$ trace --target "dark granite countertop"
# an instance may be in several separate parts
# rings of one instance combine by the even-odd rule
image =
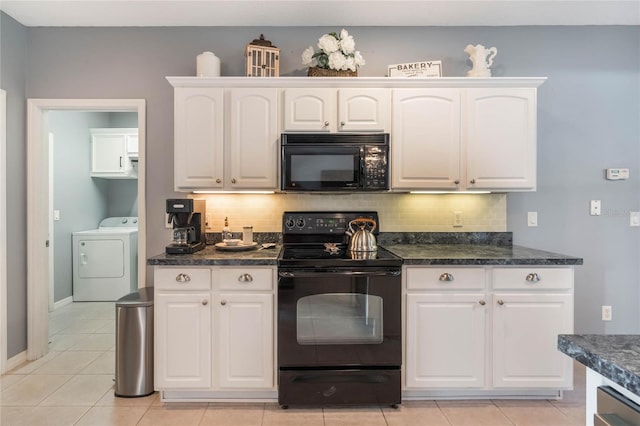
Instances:
[[[378,234],[378,245],[403,258],[405,265],[575,265],[582,265],[583,259],[540,250],[512,245],[512,232],[405,232],[399,233],[391,232]],[[225,252],[215,249],[213,244],[220,241],[219,234],[207,234],[207,248],[192,255],[173,255],[161,254],[148,259],[148,265],[234,265],[238,264],[255,265],[276,265],[282,242],[282,235],[278,233],[254,233],[254,238],[258,243],[278,241],[278,246],[269,249],[235,252]],[[241,234],[233,236],[240,238]]]
[[[204,249],[193,254],[185,255],[171,255],[163,253],[148,259],[147,264],[152,266],[165,265],[172,265],[176,266],[185,265],[277,265],[277,260],[279,256],[281,245],[266,249],[257,248],[257,249],[245,251],[222,251],[217,249],[212,245],[207,245]]]
[[[483,244],[390,244],[383,247],[403,259],[405,265],[547,265],[551,266],[562,265],[582,265],[583,259],[535,249],[518,246],[507,246]]]
[[[640,335],[558,335],[558,350],[633,393],[640,396]]]

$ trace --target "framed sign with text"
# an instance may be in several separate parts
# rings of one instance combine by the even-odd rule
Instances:
[[[436,61],[425,61],[388,65],[388,77],[442,77],[442,64],[440,60]]]

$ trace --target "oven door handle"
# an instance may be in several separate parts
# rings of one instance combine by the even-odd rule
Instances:
[[[350,276],[364,276],[368,277],[383,276],[401,276],[401,270],[377,271],[346,271],[326,270],[321,271],[298,271],[294,272],[288,271],[280,271],[278,275],[284,278],[309,277],[325,277],[329,275]]]

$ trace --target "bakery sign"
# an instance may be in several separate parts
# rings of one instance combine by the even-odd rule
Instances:
[[[427,61],[398,64],[388,65],[388,77],[442,77],[442,66],[441,61]]]

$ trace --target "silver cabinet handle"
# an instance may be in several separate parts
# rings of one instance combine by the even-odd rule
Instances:
[[[122,163],[123,158],[121,155],[119,158],[119,168],[121,169],[123,168],[123,164]]]
[[[501,306],[504,305],[504,301],[503,300],[499,300],[498,299],[497,304]]]
[[[191,279],[189,275],[183,273],[179,273],[176,277],[176,282],[183,283],[191,281]]]
[[[227,302],[225,301],[227,300],[221,300],[221,302],[220,302],[222,306],[225,306]]]
[[[325,121],[324,123],[324,127],[328,127],[330,123],[328,122],[330,121]]]
[[[222,182],[222,181],[219,177],[217,180],[216,178],[216,183],[218,183],[218,184]]]
[[[540,275],[537,273],[529,273],[526,277],[526,281],[531,282],[539,282],[541,279]]]
[[[232,184],[235,184],[237,182],[235,178],[232,178],[231,181]]]
[[[202,300],[202,305],[206,306],[207,304],[208,306],[208,300],[204,299],[206,300]]]
[[[480,300],[478,303],[482,306],[485,306],[486,302],[484,300]]]
[[[475,184],[476,182],[476,180],[475,179],[471,179],[470,182],[471,184]]]
[[[249,274],[247,273],[243,273],[245,274],[241,274],[238,278],[238,281],[244,283],[248,283],[253,281],[253,277]]]
[[[444,273],[440,275],[439,280],[440,281],[453,281],[454,279],[453,275],[449,273]]]

